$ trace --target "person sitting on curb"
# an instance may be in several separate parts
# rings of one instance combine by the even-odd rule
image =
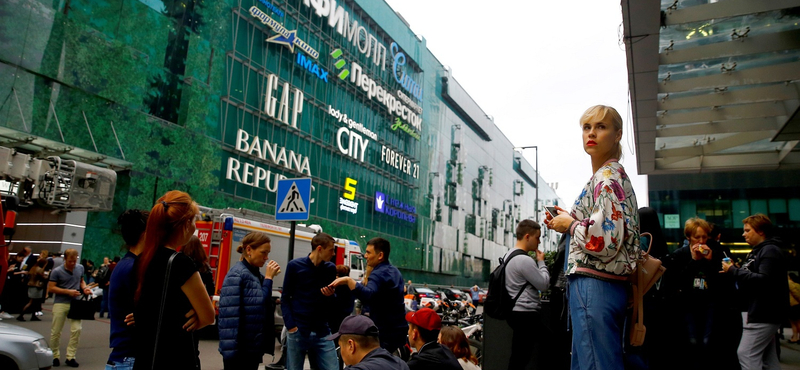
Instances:
[[[341,357],[345,365],[349,365],[344,370],[381,370],[385,369],[402,370],[410,369],[401,359],[392,355],[385,349],[380,347],[379,332],[377,327],[369,317],[360,315],[346,317],[342,322],[337,332],[326,337],[325,340],[336,340],[341,350]]]
[[[415,312],[408,312],[405,318],[409,325],[408,334],[409,343],[418,351],[408,360],[408,366],[410,370],[461,370],[462,368],[456,357],[449,348],[437,342],[440,331],[442,327],[441,319],[435,311],[429,308],[422,308]]]

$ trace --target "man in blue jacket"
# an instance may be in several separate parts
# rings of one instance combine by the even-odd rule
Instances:
[[[330,335],[326,339],[338,341],[343,362],[348,366],[344,370],[409,370],[407,364],[397,357],[393,356],[387,351],[380,347],[379,336],[379,331],[370,318],[361,315],[347,317],[343,320],[337,333]]]
[[[380,331],[380,343],[382,347],[391,353],[406,344],[407,325],[405,319],[404,296],[404,286],[402,276],[398,269],[389,263],[390,243],[385,239],[377,237],[368,241],[364,256],[367,261],[367,265],[373,268],[365,283],[358,283],[350,277],[340,277],[331,283],[332,287],[345,284],[353,291],[355,297],[361,300],[364,305],[368,306],[370,316]]]
[[[319,233],[311,240],[312,252],[306,257],[298,258],[288,262],[281,300],[284,324],[288,332],[287,337],[286,370],[302,370],[306,353],[317,362],[317,370],[338,370],[338,360],[333,342],[324,338],[331,333],[326,319],[330,316],[329,310],[337,304],[333,298],[334,288],[327,286],[336,276],[335,264],[329,262],[335,253],[334,240],[329,234]]]

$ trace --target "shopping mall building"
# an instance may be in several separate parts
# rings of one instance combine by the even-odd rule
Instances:
[[[485,281],[496,260],[514,243],[513,228],[523,218],[543,219],[541,206],[560,203],[555,193],[501,131],[427,47],[425,39],[413,33],[406,22],[382,0],[298,0],[158,1],[150,0],[66,1],[8,0],[0,2],[0,145],[37,158],[55,156],[115,171],[114,195],[106,204],[109,212],[57,212],[34,205],[21,209],[14,244],[57,250],[82,245],[84,258],[99,260],[105,255],[120,255],[121,238],[115,221],[118,214],[128,208],[149,209],[157,197],[171,189],[185,190],[201,205],[213,208],[241,208],[274,215],[278,179],[311,177],[310,224],[319,224],[328,234],[357,241],[363,249],[368,239],[380,236],[392,241],[391,260],[409,280],[464,285]],[[546,250],[555,248],[555,234],[542,237]]]
[[[778,233],[788,245],[787,252],[794,254],[800,232],[800,118],[800,1],[622,0],[622,10],[639,173],[648,175],[650,206],[658,211],[668,239],[675,248],[683,239],[683,224],[689,217],[699,216],[724,227],[723,240],[743,257],[750,249],[742,237],[742,219],[754,213],[766,213],[778,228]]]

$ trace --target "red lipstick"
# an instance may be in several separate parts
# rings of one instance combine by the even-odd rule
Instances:
[[[598,144],[595,141],[589,140],[586,145],[589,146],[595,146]]]

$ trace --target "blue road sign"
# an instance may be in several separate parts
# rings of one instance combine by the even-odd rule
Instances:
[[[278,184],[276,202],[276,220],[283,221],[304,221],[309,219],[311,184],[311,178],[297,178],[295,179],[285,179],[279,180]]]

